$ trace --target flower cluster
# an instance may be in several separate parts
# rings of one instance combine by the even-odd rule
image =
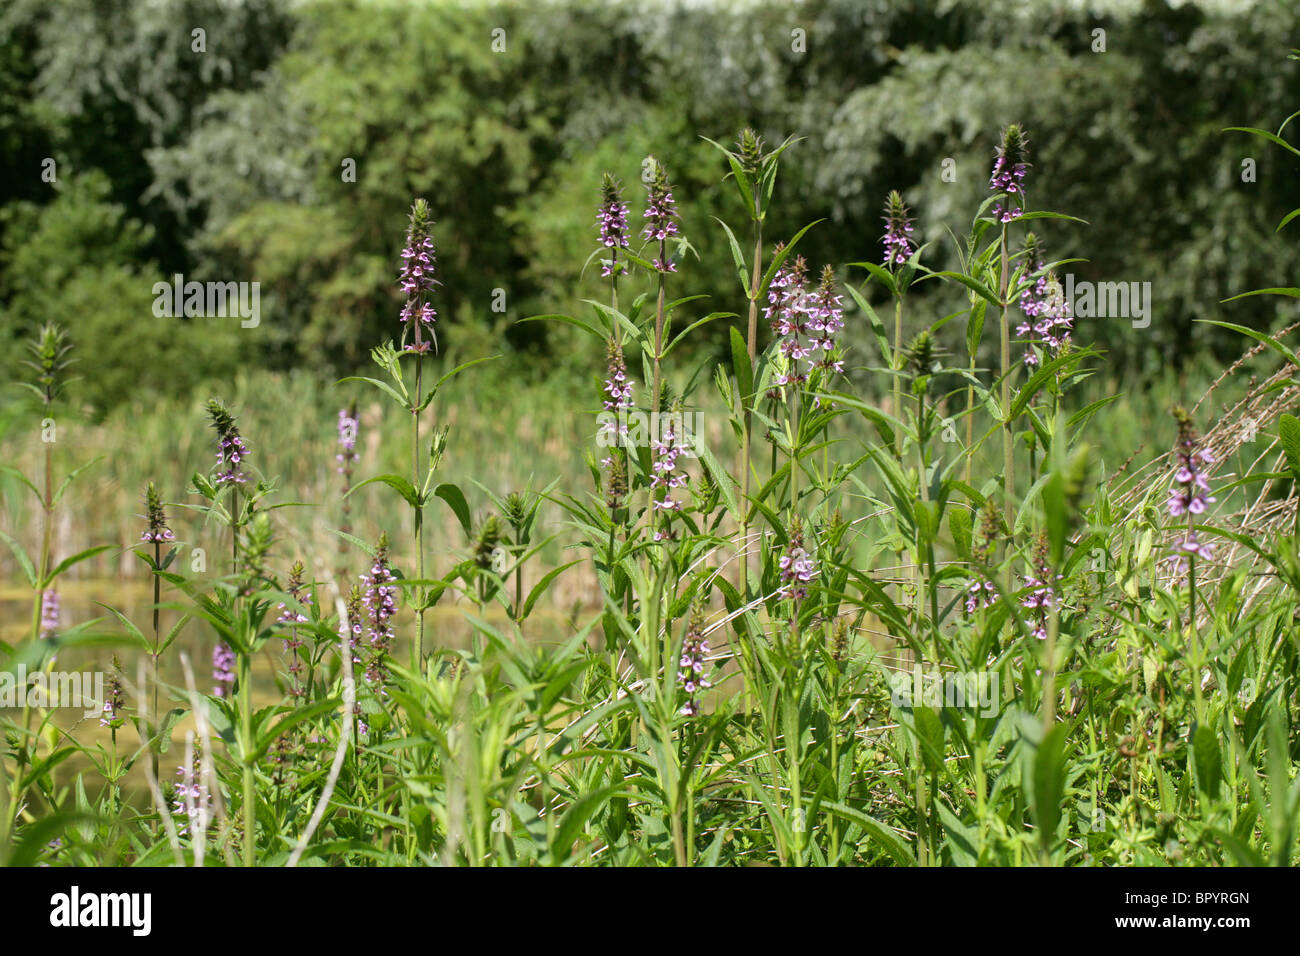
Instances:
[[[602,276],[615,276],[625,270],[625,264],[618,262],[618,250],[629,246],[628,207],[622,200],[620,183],[612,176],[605,172],[602,184],[602,202],[598,209],[597,224],[599,228],[599,239],[602,246],[611,250],[611,259],[602,260]]]
[[[830,372],[843,372],[844,362],[835,354],[836,336],[844,327],[842,303],[842,296],[836,294],[833,268],[828,264],[823,270],[818,288],[807,300],[808,329],[811,333],[810,345],[816,360],[810,360],[810,369],[817,368]]]
[[[705,660],[710,650],[704,634],[703,609],[697,604],[692,612],[687,632],[684,637],[681,654],[678,662],[679,668],[677,678],[688,698],[678,712],[683,716],[694,717],[700,713],[698,696],[701,690],[706,690],[712,685],[704,676]]]
[[[405,346],[405,351],[419,353],[429,352],[432,343],[423,339],[424,327],[432,328],[437,315],[429,300],[439,282],[435,277],[435,250],[427,201],[418,198],[412,206],[405,247],[401,253],[402,263],[399,273],[399,285],[406,298],[399,320],[413,333],[413,342]]]
[[[361,593],[358,586],[353,585],[346,603],[347,633],[347,642],[352,655],[352,661],[354,665],[362,663],[359,652],[361,637],[364,631],[361,609]]]
[[[659,438],[651,441],[653,457],[651,482],[653,510],[673,513],[682,510],[682,501],[673,497],[673,490],[686,484],[687,480],[685,473],[677,471],[677,460],[686,449],[676,432],[674,420],[677,416],[667,416]],[[654,540],[659,541],[671,537],[670,533],[666,527],[655,532]],[[663,494],[660,498],[656,489],[663,489]]]
[[[1024,182],[1028,167],[1028,136],[1018,124],[1012,124],[1004,129],[988,186],[992,192],[1004,195],[1008,201],[1005,207],[1000,201],[993,208],[994,219],[1007,224],[1023,214]]]
[[[395,580],[387,558],[388,542],[387,535],[383,534],[380,538],[373,564],[368,574],[362,577],[364,588],[361,600],[367,622],[366,638],[371,651],[366,670],[366,679],[372,685],[381,687],[387,680],[387,658],[394,636],[391,619],[397,611],[395,602],[397,587],[391,583]]]
[[[1171,558],[1179,574],[1186,572],[1188,557],[1194,556],[1210,560],[1213,556],[1212,546],[1199,540],[1193,526],[1196,516],[1204,513],[1208,504],[1216,500],[1210,493],[1210,486],[1202,467],[1214,463],[1215,459],[1210,450],[1202,444],[1189,414],[1183,408],[1175,408],[1174,414],[1179,426],[1179,433],[1175,449],[1176,468],[1173,485],[1170,489],[1167,504],[1168,516],[1176,518],[1186,516],[1189,530],[1176,542],[1176,552]]]
[[[125,705],[123,685],[119,676],[120,664],[115,655],[113,661],[114,670],[110,674],[108,680],[108,692],[104,701],[100,721],[101,726],[116,729],[122,725],[125,719],[123,713]]]
[[[785,264],[775,273],[769,287],[765,316],[770,322],[773,333],[779,337],[779,351],[786,361],[773,382],[778,388],[802,384],[807,378],[797,363],[807,360],[812,353],[813,345],[807,337],[810,330],[808,322],[807,263],[800,255],[791,263]],[[778,256],[782,247],[776,249]]]
[[[915,250],[915,244],[911,237],[914,227],[906,205],[897,191],[891,191],[888,195],[884,207],[886,231],[883,237],[884,253],[883,262],[886,267],[895,268],[906,264]]]
[[[779,575],[781,584],[778,592],[780,596],[797,602],[806,598],[808,592],[807,585],[817,575],[817,566],[815,560],[804,547],[802,524],[797,518],[791,522],[786,550],[779,560]]]
[[[290,730],[276,739],[267,758],[272,767],[272,784],[279,788],[288,787],[292,789],[294,785],[294,778],[288,774],[295,761],[302,753],[302,747],[295,738],[295,730]]]
[[[174,541],[174,533],[167,527],[166,518],[161,498],[154,485],[151,481],[146,487],[146,517],[148,524],[148,529],[141,534],[141,541],[159,544],[165,541]]]
[[[1052,358],[1059,354],[1068,341],[1072,327],[1071,307],[1064,295],[1056,275],[1052,273],[1038,279],[1032,289],[1027,289],[1022,293],[1020,307],[1028,320],[1017,327],[1017,334],[1026,338],[1030,345],[1024,357],[1025,364],[1032,367],[1037,365],[1043,357]]]
[[[220,469],[215,477],[215,484],[243,484],[248,480],[242,469],[242,463],[249,454],[234,418],[221,402],[214,399],[207,402],[207,410],[213,427],[217,433],[219,448],[216,458]]]
[[[178,767],[177,774],[182,781],[174,786],[172,812],[174,816],[180,816],[186,818],[177,829],[178,834],[186,836],[191,825],[196,823],[201,830],[206,828],[210,801],[207,789],[202,782],[201,754],[198,746],[195,746],[191,765]]]
[[[292,655],[288,668],[291,682],[289,692],[291,697],[300,698],[307,694],[300,681],[304,668],[300,651],[305,643],[298,633],[298,625],[308,623],[310,618],[280,602],[276,608],[280,613],[276,623],[281,627],[287,627],[289,635],[284,638],[284,648]],[[304,565],[298,560],[290,569],[290,579],[285,589],[299,604],[306,605],[312,601],[303,581]]]
[[[642,235],[645,240],[659,242],[659,254],[653,261],[654,267],[661,273],[676,273],[676,266],[666,255],[666,240],[678,234],[676,206],[664,167],[652,158],[655,173],[647,185],[647,203],[642,217],[646,220]]]
[[[1059,598],[1054,585],[1063,576],[1053,573],[1048,560],[1048,551],[1046,537],[1041,537],[1036,548],[1031,573],[1025,577],[1024,583],[1029,592],[1022,598],[1021,604],[1024,608],[1035,612],[1034,619],[1033,636],[1041,640],[1046,640],[1048,619],[1050,611],[1059,605]]]
[[[353,667],[361,663],[360,644],[363,632],[362,601],[361,591],[357,585],[353,585],[345,605],[346,622],[343,626]],[[359,703],[353,701],[352,712],[356,721],[357,731],[360,735],[367,735],[368,727],[364,721]]]
[[[607,343],[607,377],[604,382],[604,409],[615,416],[613,420],[606,421],[601,425],[605,435],[612,438],[616,435],[621,439],[626,437],[627,431],[626,411],[633,407],[632,395],[634,382],[629,378],[621,347],[612,336]],[[602,464],[609,466],[609,458],[602,460]]]
[[[622,452],[614,450],[602,462],[606,469],[605,492],[606,504],[612,514],[623,506],[628,492],[626,458]]]
[[[218,683],[213,692],[215,697],[225,697],[227,685],[233,687],[236,677],[234,670],[236,659],[232,650],[225,643],[218,643],[214,648],[212,657],[213,671],[213,680]]]
[[[978,610],[985,609],[993,606],[998,601],[998,592],[992,582],[986,580],[982,581],[976,580],[971,583],[967,589],[964,606],[966,613],[971,614]]]
[[[60,628],[61,617],[60,608],[60,599],[57,591],[53,589],[47,589],[42,593],[40,617],[40,638],[52,638]]]

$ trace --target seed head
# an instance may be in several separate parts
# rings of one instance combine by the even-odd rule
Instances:
[[[174,540],[174,534],[167,526],[163,503],[160,495],[153,482],[149,482],[146,488],[146,516],[149,528],[141,534],[141,541],[159,544],[165,541]]]

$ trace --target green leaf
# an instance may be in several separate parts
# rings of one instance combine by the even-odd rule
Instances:
[[[103,818],[84,812],[57,812],[48,816],[44,816],[33,823],[23,828],[21,841],[5,862],[6,867],[30,867],[35,865],[52,840],[71,826],[84,824],[95,825],[105,822]]]
[[[1211,726],[1203,724],[1198,726],[1193,738],[1192,745],[1197,783],[1201,790],[1213,798],[1218,796],[1222,771],[1222,760],[1217,737]]]
[[[931,775],[937,775],[942,772],[944,760],[944,730],[941,718],[935,708],[914,703],[912,710],[914,732],[919,742],[922,759],[927,771]]]
[[[383,483],[393,488],[414,508],[419,508],[422,503],[420,496],[409,480],[399,475],[387,474],[367,479],[349,488],[343,497],[347,497],[359,489],[375,482]]]
[[[527,617],[533,608],[536,602],[545,592],[550,583],[564,571],[576,564],[581,563],[582,559],[577,559],[566,564],[556,567],[543,576],[531,590],[524,603],[518,619],[521,620]]]
[[[1216,320],[1198,319],[1196,321],[1223,327],[1247,336],[1269,347],[1285,357],[1294,365],[1300,366],[1300,361],[1295,352],[1272,337],[1264,333],[1239,325]],[[1229,301],[1254,295],[1273,293],[1291,295],[1295,297],[1300,297],[1300,289],[1265,289],[1246,293],[1223,301]]]
[[[866,269],[874,279],[881,283],[892,296],[896,296],[899,290],[893,275],[877,263],[871,262],[854,262],[847,265]]]
[[[717,217],[712,217],[722,226],[726,233],[734,264],[743,289],[747,298],[751,296],[747,271],[744,256],[738,241],[729,226],[722,220]]]
[[[338,380],[337,384],[341,384],[349,382],[361,381],[366,382],[382,390],[394,398],[397,402],[405,407],[410,407],[407,396],[398,392],[389,384],[377,379],[363,376],[350,376]]]
[[[112,550],[114,546],[108,545],[102,545],[90,548],[69,557],[65,559],[52,570],[42,587],[46,587],[67,569],[82,561],[86,560],[105,551]]]
[[[1279,145],[1300,158],[1300,150],[1278,136],[1270,132],[1261,129],[1246,127],[1226,127],[1223,131],[1231,131],[1242,132],[1262,138],[1277,145]]]
[[[1277,295],[1294,298],[1300,298],[1300,288],[1292,287],[1272,287],[1250,291],[1220,301],[1227,302],[1258,295]],[[1237,328],[1226,323],[1216,323],[1226,327]]]
[[[1284,414],[1279,418],[1279,437],[1285,453],[1290,471],[1295,480],[1300,481],[1300,421],[1294,415]]]
[[[753,370],[749,358],[747,344],[744,337],[738,328],[733,325],[730,329],[730,338],[733,367],[743,405],[748,406],[753,388]]]
[[[972,519],[971,512],[964,507],[954,506],[949,515],[949,527],[958,555],[964,560],[971,561],[972,541]]]
[[[890,367],[893,363],[893,352],[883,323],[878,314],[857,288],[850,284],[845,286],[850,294],[867,318],[881,355],[883,366]]]
[[[252,759],[256,761],[265,756],[269,749],[276,740],[297,726],[334,711],[342,704],[342,698],[330,698],[305,707],[296,708],[287,716],[277,722],[259,737]]]
[[[555,321],[571,325],[580,329],[603,342],[609,338],[608,332],[572,316],[557,314],[544,314],[525,317],[518,320],[520,324],[529,322],[542,321]]]
[[[93,466],[106,457],[101,455],[75,469],[67,475],[61,483],[51,502],[51,508],[57,506],[65,493],[75,479],[84,471]]]
[[[836,802],[824,802],[822,808],[848,822],[860,826],[873,841],[879,844],[892,859],[901,866],[916,866],[916,858],[904,840],[893,830],[874,818],[852,807]]]
[[[776,253],[763,278],[762,284],[755,297],[761,297],[763,293],[769,286],[776,272],[804,235],[814,226],[824,220],[818,219],[806,225],[796,233],[792,239],[784,245],[780,252]]]
[[[0,539],[6,543],[15,556],[23,570],[31,586],[35,590],[38,586],[38,578],[32,562],[22,547],[4,531],[0,531]]]
[[[971,316],[967,323],[966,340],[968,353],[973,364],[978,353],[986,317],[988,303],[982,296],[971,310]]]
[[[1001,302],[996,293],[983,283],[963,273],[951,271],[929,272],[925,278],[934,277],[948,278],[958,282],[979,295],[990,304],[996,307],[1001,307]]]
[[[457,485],[452,483],[442,483],[435,488],[434,495],[447,503],[454,513],[466,534],[472,536],[472,525],[469,506],[463,493]]]
[[[1045,855],[1050,855],[1055,843],[1056,828],[1060,822],[1065,783],[1065,743],[1068,728],[1066,724],[1057,724],[1043,738],[1034,754],[1032,781],[1032,807],[1042,849]]]
[[[551,848],[552,858],[557,864],[569,858],[574,844],[585,825],[598,810],[614,796],[636,796],[618,786],[609,786],[585,795],[573,802],[560,820]]]
[[[74,747],[66,747],[55,751],[33,766],[17,785],[16,790],[20,793],[30,787],[33,782],[77,752],[78,748]]]

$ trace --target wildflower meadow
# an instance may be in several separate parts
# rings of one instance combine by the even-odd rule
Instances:
[[[563,213],[581,222],[581,246],[546,264],[551,310],[510,310],[476,353],[462,338],[465,248],[477,226],[458,194],[435,184],[368,211],[381,258],[332,241],[318,255],[380,276],[382,327],[353,341],[357,360],[335,371],[307,364],[271,378],[253,352],[185,394],[97,406],[106,360],[82,313],[49,312],[22,329],[3,438],[4,629],[0,646],[0,862],[39,867],[601,866],[628,867],[1291,867],[1299,858],[1300,386],[1292,276],[1201,298],[1192,326],[1230,352],[1205,378],[1146,379],[1114,354],[1153,314],[1141,284],[1088,274],[1095,213],[1044,171],[1068,145],[1012,111],[971,134],[978,147],[953,167],[970,186],[937,208],[906,174],[869,197],[870,227],[829,244],[800,163],[816,132],[790,122],[678,130],[650,152],[605,150]],[[134,317],[150,336],[190,335],[185,363],[205,363],[203,329],[287,349],[275,330],[288,293],[237,270],[143,282],[153,304]],[[1211,135],[1295,181],[1300,160],[1286,113],[1219,124]],[[541,390],[509,355],[511,336],[545,337],[568,364]],[[1257,241],[1291,251],[1294,211],[1277,207]],[[699,167],[710,175],[708,215],[696,215]],[[1291,320],[1258,322],[1263,301]],[[694,150],[689,178],[670,158]],[[1284,49],[1259,54],[1294,72]]]

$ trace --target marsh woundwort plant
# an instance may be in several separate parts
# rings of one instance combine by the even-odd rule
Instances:
[[[1013,252],[1012,240],[1029,221],[1068,216],[1025,209],[1026,137],[1019,126],[1006,127],[989,182],[990,192],[951,251],[921,243],[899,192],[888,195],[882,253],[859,286],[810,267],[798,247],[809,226],[788,237],[765,236],[779,159],[751,129],[722,152],[744,216],[714,237],[730,256],[745,300],[736,312],[706,312],[693,295],[668,301],[667,279],[689,283],[680,210],[662,165],[650,165],[641,245],[629,236],[628,209],[612,176],[599,182],[600,300],[583,299],[593,316],[548,316],[589,338],[590,373],[604,386],[566,393],[561,406],[603,416],[587,454],[593,485],[479,474],[472,495],[440,478],[447,428],[426,429],[421,421],[441,387],[468,365],[444,371],[435,352],[437,286],[430,204],[417,200],[409,213],[399,282],[402,341],[370,353],[384,375],[365,380],[397,403],[399,461],[410,418],[411,472],[357,479],[356,405],[320,407],[307,432],[316,436],[314,464],[332,451],[343,480],[338,590],[316,583],[312,570],[336,558],[300,532],[312,518],[286,530],[266,459],[290,450],[259,425],[255,459],[233,412],[220,401],[204,408],[216,435],[216,466],[192,478],[198,504],[163,501],[166,480],[145,488],[145,528],[136,547],[154,579],[152,636],[117,613],[123,645],[138,651],[139,681],[127,682],[115,666],[99,720],[87,720],[106,742],[79,740],[47,707],[2,722],[0,858],[6,862],[689,865],[1293,863],[1300,821],[1289,760],[1299,688],[1290,667],[1300,566],[1293,557],[1300,423],[1282,416],[1262,467],[1218,488],[1227,512],[1252,482],[1268,488],[1268,510],[1230,517],[1209,514],[1215,462],[1234,451],[1222,423],[1200,436],[1181,412],[1171,464],[1139,461],[1130,478],[1088,478],[1085,434],[1113,398],[1074,391],[1096,370],[1042,243],[1033,233]],[[34,601],[30,633],[1,649],[0,694],[17,693],[18,668],[76,647],[85,623],[58,621],[58,577],[96,548],[60,561],[51,554],[48,519],[61,497],[48,455],[45,488],[5,467],[14,487],[29,487],[40,503],[29,536],[43,552],[35,561],[5,532]],[[937,685],[997,688],[971,706],[965,697],[895,699],[898,662],[926,663]],[[183,651],[186,691],[158,679],[158,660],[183,629],[212,657],[201,693]],[[398,526],[352,507],[356,491],[385,484],[411,509],[413,540],[376,534]],[[39,338],[41,419],[52,418],[67,342],[52,330]],[[213,532],[231,536],[229,573],[179,568],[176,553]],[[193,717],[169,806],[157,782],[157,755],[179,721]],[[130,754],[149,750],[153,813],[127,814]],[[1276,338],[1256,340],[1290,364],[1253,395],[1288,404],[1290,365],[1300,365]],[[724,361],[698,347],[687,375],[688,335],[726,318]],[[469,636],[426,647],[425,612],[446,595],[447,625]],[[964,308],[930,319],[916,283],[941,284]],[[981,362],[984,314],[1001,314],[998,357]],[[439,499],[454,540],[436,539],[424,519]],[[679,411],[717,410],[720,428],[687,428]],[[659,421],[646,441],[627,430],[638,405]],[[380,415],[365,460],[387,460]],[[188,602],[169,629],[163,587]],[[35,826],[68,817],[52,848]],[[934,271],[922,263],[955,253],[960,270]],[[1086,802],[1101,820],[1081,827],[1070,809]],[[258,422],[256,396],[240,393],[245,423]],[[412,667],[395,661],[397,642],[412,637]],[[1032,437],[1029,454],[1013,454],[1017,427]],[[893,335],[876,304],[893,302]],[[73,749],[92,770],[59,763]]]
[[[1001,393],[1001,410],[1006,419],[1003,430],[1003,485],[1005,513],[1008,525],[1013,527],[1015,486],[1014,463],[1014,422],[1011,412],[1011,381],[1013,368],[1011,358],[1011,329],[1008,313],[1011,272],[1008,225],[1023,214],[1025,198],[1024,181],[1029,166],[1027,135],[1019,124],[1010,124],[1003,131],[988,187],[999,198],[991,212],[1001,229],[999,283],[998,298],[1001,305],[1001,351],[1000,355]]]

